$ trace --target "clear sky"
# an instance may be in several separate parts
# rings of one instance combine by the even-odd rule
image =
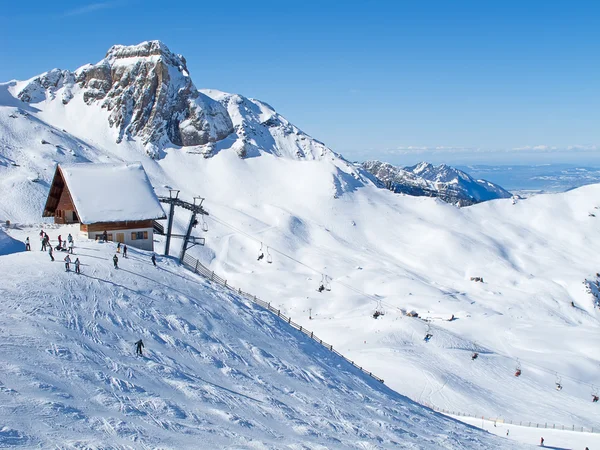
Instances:
[[[133,44],[152,39],[162,39],[172,51],[185,55],[195,86],[239,93],[266,101],[296,125],[350,159],[379,158],[402,164],[424,159],[447,163],[552,162],[600,163],[600,1],[492,1],[428,0],[364,1],[188,1],[120,0],[95,2],[30,0],[0,3],[0,80],[25,79],[55,67],[74,69],[86,63],[100,61],[112,44]]]

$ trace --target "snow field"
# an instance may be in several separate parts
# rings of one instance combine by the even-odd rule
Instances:
[[[82,240],[73,226],[58,226],[47,229],[53,242],[58,234],[73,233],[76,245],[75,254],[82,261],[82,275],[65,271],[60,252],[55,252],[56,262],[50,262],[47,254],[34,247],[33,251],[1,256],[0,325],[2,356],[0,360],[1,444],[26,447],[60,445],[77,448],[196,448],[201,441],[203,448],[417,448],[464,449],[521,448],[507,441],[501,440],[427,410],[368,377],[303,335],[264,311],[186,271],[169,258],[159,257],[158,268],[152,266],[149,253],[129,248],[129,258],[120,258],[118,270],[111,267],[114,245]],[[38,227],[9,230],[11,236],[20,240],[37,235]],[[135,357],[133,343],[141,337],[145,344],[145,357]]]

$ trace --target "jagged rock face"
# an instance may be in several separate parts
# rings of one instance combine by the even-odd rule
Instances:
[[[368,161],[362,164],[362,168],[380,180],[383,186],[397,193],[403,193],[408,195],[438,197],[446,202],[461,206],[466,206],[497,198],[508,198],[512,195],[499,186],[484,180],[476,180],[464,172],[444,164],[436,166],[423,162],[411,167],[402,168],[378,161]]]
[[[308,160],[321,159],[329,155],[333,155],[332,151],[322,143],[303,132],[278,113],[267,103],[235,94],[230,94],[215,90],[203,90],[202,92],[219,102],[226,108],[234,124],[234,136],[235,140],[232,147],[241,158],[258,156],[262,152],[270,153],[277,156],[281,156],[301,160]]]
[[[145,143],[158,144],[166,136],[174,145],[187,146],[202,145],[220,140],[233,132],[233,125],[226,110],[217,102],[198,92],[189,76],[184,56],[172,54],[162,42],[153,41],[134,46],[114,46],[108,52],[104,60],[95,65],[84,67],[77,74],[77,81],[84,90],[84,100],[88,103],[101,101],[101,106],[110,111],[109,124],[119,129],[119,140],[128,135],[141,137]]]
[[[72,87],[75,81],[74,74],[66,70],[54,69],[32,79],[18,94],[18,98],[24,102],[29,103],[36,103],[48,99],[52,100],[56,98],[57,91],[63,90],[61,96],[61,100],[63,104],[67,104],[73,97],[72,91]]]
[[[171,52],[161,41],[151,41],[133,46],[113,46],[99,63],[83,66],[74,72],[53,70],[19,86],[18,96],[23,102],[36,103],[61,97],[67,109],[74,96],[88,105],[96,105],[108,111],[108,124],[118,131],[117,142],[133,137],[141,142],[149,155],[155,158],[161,157],[161,150],[172,145],[186,147],[187,152],[210,157],[221,151],[234,151],[241,158],[255,157],[265,153],[298,160],[311,160],[340,157],[322,143],[308,135],[287,120],[266,103],[239,95],[212,90],[197,91],[189,75],[185,58]]]

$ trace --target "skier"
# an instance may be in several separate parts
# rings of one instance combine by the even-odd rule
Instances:
[[[51,261],[54,261],[55,260],[53,256],[53,252],[51,244],[48,248],[48,252],[51,259]]]
[[[42,228],[39,234],[40,238],[41,241],[44,237],[44,232]]]
[[[71,239],[70,243],[69,241],[68,252],[71,254],[73,254],[74,243]]]
[[[506,436],[509,436],[509,431],[507,428]]]
[[[118,242],[116,252],[119,253],[120,253],[121,244],[122,243]]]
[[[154,253],[153,253],[151,257],[151,260],[154,266],[156,267],[156,257]]]
[[[325,288],[323,284],[321,284],[318,289],[318,292],[322,292]]]
[[[104,231],[102,234],[102,239],[105,243],[108,239],[108,236],[107,231]]]
[[[118,258],[116,254],[115,254],[113,258],[114,268],[118,268]]]
[[[143,356],[142,349],[143,347],[144,349],[144,345],[141,339],[135,343],[136,347],[136,355]]]
[[[541,437],[540,442],[540,446],[542,446],[543,448],[544,444],[544,439],[545,438]]]
[[[45,235],[43,238],[42,236],[41,251],[46,251],[47,241]]]
[[[58,245],[57,249],[61,249],[62,247],[62,239],[60,234],[58,237]]]
[[[262,260],[264,257],[264,253],[262,253],[258,256],[257,261],[258,261]]]
[[[65,267],[67,272],[70,271],[70,266],[71,260],[69,256],[70,255],[66,255],[66,257],[64,259],[65,263]]]
[[[67,238],[67,242],[69,243],[73,242],[73,239],[71,234],[69,233]]]
[[[477,351],[476,353],[475,351],[472,355],[472,360],[473,360],[477,359],[478,355]]]
[[[30,242],[29,237],[27,237],[25,243],[26,247],[26,251],[30,251],[31,250],[30,246]]]
[[[80,262],[79,258],[76,258],[75,263],[74,261],[75,266],[75,270],[77,274],[80,274]]]
[[[123,247],[123,257],[126,258],[127,258],[127,247],[125,244]]]

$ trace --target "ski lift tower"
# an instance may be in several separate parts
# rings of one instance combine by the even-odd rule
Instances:
[[[191,236],[192,229],[198,224],[197,215],[208,215],[208,213],[202,206],[204,198],[197,196],[193,198],[193,204],[179,199],[179,190],[169,189],[169,197],[159,197],[159,202],[170,204],[166,237],[165,250],[165,256],[169,255],[171,237],[180,237],[184,240],[180,254],[180,262],[183,261],[186,251],[196,245],[204,245],[206,239],[199,237]],[[172,234],[172,229],[175,206],[191,211],[190,221],[185,235]]]

